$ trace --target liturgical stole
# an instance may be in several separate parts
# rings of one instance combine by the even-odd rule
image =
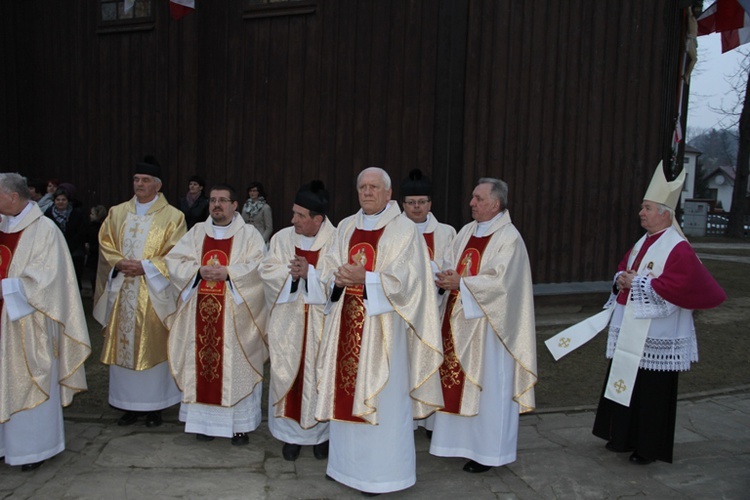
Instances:
[[[423,236],[425,241],[428,248],[429,256],[431,261],[434,261],[434,233],[423,233]]]
[[[364,285],[356,285],[345,289],[337,354],[334,401],[334,420],[363,423],[366,421],[353,415],[353,406],[360,356],[362,336],[366,313],[363,297]],[[372,272],[375,267],[378,243],[384,228],[371,231],[355,229],[349,241],[349,264],[357,264],[363,266],[368,271]]]
[[[307,337],[308,333],[309,315],[309,304],[304,304],[304,324],[300,362],[298,366],[298,373],[294,381],[286,395],[284,401],[284,411],[283,416],[294,420],[300,425],[301,420],[302,403],[305,367]],[[305,250],[295,247],[295,255],[306,259],[309,264],[316,268],[320,250]]]
[[[223,373],[224,329],[225,290],[227,285],[225,281],[208,281],[203,279],[199,281],[195,323],[196,380],[196,399],[198,403],[217,405],[221,405],[222,399]],[[233,238],[218,240],[205,235],[203,243],[201,265],[216,265],[227,266],[230,260]]]
[[[455,351],[450,321],[456,301],[459,295],[459,290],[451,290],[441,328],[443,342],[444,360],[440,368],[440,374],[445,407],[440,411],[447,413],[460,414],[461,403],[465,379],[465,375]],[[492,235],[481,237],[472,236],[467,243],[461,255],[456,271],[462,277],[474,276],[478,274],[482,255]]]
[[[8,233],[0,232],[0,280],[8,278],[8,272],[14,253],[23,230],[13,233]],[[3,300],[0,296],[0,310],[3,305]]]

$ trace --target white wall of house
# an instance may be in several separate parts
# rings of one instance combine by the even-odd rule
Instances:
[[[686,179],[680,199],[680,207],[684,209],[684,204],[685,200],[694,198],[697,163],[697,159],[700,153],[685,151],[684,156],[684,163],[683,167],[686,172]]]
[[[714,175],[712,175],[708,181],[707,185],[709,189],[715,189],[717,194],[716,198],[717,202],[717,207],[720,200],[723,210],[727,212],[731,211],[731,207],[733,190],[733,181],[726,173],[718,172]]]

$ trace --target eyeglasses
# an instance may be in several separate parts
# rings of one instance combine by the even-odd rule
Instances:
[[[211,204],[218,204],[216,203],[225,204],[231,203],[234,201],[233,200],[226,198],[210,198],[210,200],[209,200]]]
[[[413,207],[418,205],[421,206],[425,205],[431,201],[432,200],[427,200],[422,199],[418,200],[410,200],[402,202],[406,205],[412,206]]]

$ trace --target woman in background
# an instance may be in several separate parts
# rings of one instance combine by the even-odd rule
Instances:
[[[272,219],[272,211],[265,198],[265,192],[263,186],[260,182],[252,182],[247,189],[248,198],[242,210],[241,215],[247,224],[252,224],[261,234],[268,245],[268,243],[273,232]]]

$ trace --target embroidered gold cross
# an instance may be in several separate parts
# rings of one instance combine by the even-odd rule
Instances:
[[[136,237],[136,235],[142,232],[142,229],[139,228],[139,224],[137,221],[134,226],[130,228],[130,230],[132,233],[132,237]]]
[[[619,394],[627,390],[626,383],[625,385],[624,380],[621,379],[614,383],[614,385],[617,393]]]
[[[563,348],[567,348],[571,345],[570,344],[571,339],[567,337],[562,337],[559,341],[558,346]]]

